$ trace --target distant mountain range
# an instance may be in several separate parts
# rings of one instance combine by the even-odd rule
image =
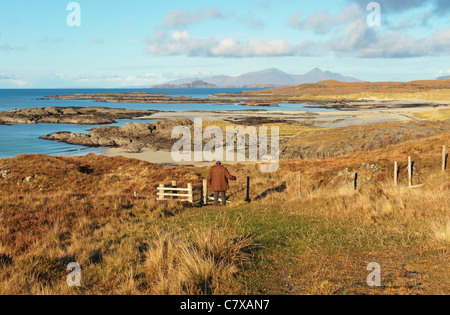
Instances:
[[[209,88],[213,87],[230,88],[268,88],[283,87],[308,83],[316,83],[322,81],[331,80],[343,82],[364,82],[356,78],[342,75],[338,73],[334,73],[316,68],[303,75],[298,75],[288,74],[278,69],[273,68],[261,71],[248,73],[238,76],[216,76],[204,78],[188,78],[174,81],[159,85],[154,86],[154,88]]]
[[[445,76],[437,78],[437,80],[446,80],[450,79],[450,76]]]

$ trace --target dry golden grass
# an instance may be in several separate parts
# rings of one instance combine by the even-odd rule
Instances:
[[[354,101],[377,100],[416,100],[418,101],[423,100],[446,101],[450,101],[450,89],[446,89],[442,90],[432,90],[424,92],[396,93],[385,92],[381,93],[371,92],[363,92],[351,94],[337,94],[317,95],[305,94],[301,96],[291,97],[289,99],[298,100],[311,100],[324,101],[328,100],[343,101]]]
[[[434,235],[436,241],[444,243],[448,245],[450,245],[450,218],[447,218],[447,220],[434,222],[433,221],[432,228]]]
[[[418,118],[421,119],[432,121],[442,121],[449,120],[450,118],[450,108],[444,108],[446,109],[441,109],[437,110],[422,112],[418,113],[414,113],[413,116]]]
[[[312,128],[294,124],[280,123],[270,123],[268,124],[262,124],[259,126],[268,128],[267,133],[268,137],[272,136],[271,129],[273,127],[279,127],[279,137],[289,137],[297,135],[304,132],[312,130]],[[203,126],[205,129],[209,127],[217,127],[221,129],[225,133],[227,127],[235,127],[233,128],[239,127],[246,128],[250,126],[244,125],[239,125],[228,122],[222,121],[211,121],[209,122],[203,122]],[[259,136],[259,128],[257,128],[257,133]]]
[[[257,227],[266,224],[271,230],[259,230],[262,236],[254,241],[271,246],[264,253],[265,263],[255,262],[247,271],[245,279],[264,279],[264,284],[254,285],[259,289],[264,288],[262,292],[269,294],[448,294],[450,290],[450,273],[446,270],[450,260],[448,241],[448,219],[450,215],[450,174],[445,174],[429,165],[420,179],[426,185],[417,189],[407,189],[404,174],[402,174],[400,187],[394,188],[388,174],[381,181],[364,183],[357,191],[345,184],[344,178],[337,176],[334,169],[335,178],[313,190],[312,186],[317,184],[321,177],[318,173],[305,176],[302,199],[296,197],[295,175],[286,175],[287,189],[280,193],[276,193],[260,201],[255,201],[247,216],[257,216],[251,224]],[[375,290],[365,285],[366,267],[369,262],[378,262],[382,267],[383,287]],[[250,290],[239,293],[254,293],[258,290]]]
[[[238,224],[231,224],[225,220],[217,222],[217,226],[191,226],[189,231],[166,230],[158,226],[158,222],[174,216],[187,209],[187,205],[174,202],[156,203],[156,186],[177,177],[180,185],[201,180],[194,172],[185,169],[150,164],[136,160],[89,155],[85,157],[67,158],[40,156],[24,156],[0,161],[0,168],[11,170],[10,177],[0,180],[1,193],[0,220],[0,294],[108,294],[219,294],[222,285],[239,270],[237,263],[246,260],[249,255],[245,252],[252,244],[250,238],[235,233]],[[66,267],[71,262],[77,262],[82,266],[83,288],[72,290],[65,285]],[[22,179],[33,174],[37,176],[31,180],[21,183]]]
[[[436,92],[442,91],[447,98],[448,94],[448,90],[450,90],[450,80],[429,80],[427,81],[397,82],[356,82],[350,83],[334,81],[323,81],[318,83],[306,84],[279,89],[246,92],[245,94],[254,95],[262,95],[271,96],[275,95],[296,96],[309,95],[313,96],[328,95],[349,95],[362,93],[379,94],[377,95],[402,93],[406,95],[412,93],[425,93],[424,95],[429,92],[434,96]]]
[[[191,226],[192,236],[188,238],[167,234],[159,235],[148,252],[145,264],[146,274],[149,279],[152,279],[150,294],[220,294],[222,285],[239,271],[238,264],[248,259],[249,255],[246,251],[250,250],[253,245],[251,237],[240,236],[237,238],[232,234],[233,228],[227,223],[222,227],[219,222],[215,228]]]
[[[440,156],[442,145],[450,142],[449,134],[443,134],[367,152],[359,152],[340,158],[281,161],[278,172],[262,174],[256,164],[235,164],[227,168],[240,179],[230,185],[234,206],[226,208],[208,207],[199,209],[175,202],[157,203],[155,199],[156,188],[159,183],[177,179],[182,186],[191,181],[197,184],[207,175],[208,168],[162,166],[131,159],[93,156],[66,158],[42,156],[25,156],[0,160],[0,169],[12,170],[9,177],[0,181],[0,294],[322,294],[446,294],[450,293],[448,268],[449,260],[450,174],[440,172]],[[383,289],[370,289],[364,284],[367,264],[373,261],[381,263],[383,272]],[[82,266],[82,288],[69,288],[66,284],[66,265],[74,260]],[[417,189],[406,189],[405,161],[410,154],[416,163],[414,183],[425,185]],[[243,203],[246,176],[252,177],[252,204]],[[400,161],[400,187],[392,186],[393,161]],[[363,181],[356,192],[351,185],[354,172],[359,172]],[[379,171],[372,173],[361,168],[362,162],[379,165]],[[298,198],[297,171],[303,173],[302,198]],[[18,185],[22,179],[35,174],[36,178]],[[343,172],[347,167],[350,176],[348,185]]]

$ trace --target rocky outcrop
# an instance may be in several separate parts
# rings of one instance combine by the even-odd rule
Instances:
[[[95,124],[111,124],[120,119],[130,119],[150,116],[157,111],[143,110],[117,109],[98,107],[47,107],[45,108],[32,108],[18,109],[4,112],[0,112],[0,124],[34,124],[39,123],[72,124],[94,125]]]
[[[6,170],[0,169],[0,179],[3,178],[3,179],[7,179],[9,176],[11,172],[11,170]]]
[[[164,150],[170,150],[176,140],[171,138],[172,129],[178,126],[186,126],[192,129],[193,121],[186,119],[171,119],[150,123],[129,123],[125,126],[121,127],[109,126],[95,128],[87,134],[63,132],[57,133],[42,137],[41,139],[61,141],[72,144],[96,147],[119,147],[124,149],[125,151],[134,153],[139,152],[143,149]]]
[[[390,145],[427,138],[441,133],[450,131],[450,124],[446,122],[438,122],[434,123],[426,122],[427,123],[389,124],[382,124],[362,126],[355,126],[318,130],[301,134],[293,138],[282,140],[281,147],[281,154],[284,159],[310,159],[332,157],[342,157],[354,153],[364,151],[370,151],[385,148]]]
[[[234,97],[229,99],[223,98],[195,98],[183,96],[175,97],[168,96],[164,94],[154,94],[143,92],[132,92],[130,93],[109,93],[87,94],[63,95],[59,95],[49,96],[50,99],[63,100],[89,100],[97,102],[126,103],[168,103],[172,104],[183,103],[196,103],[194,104],[203,103],[232,103],[239,102]]]

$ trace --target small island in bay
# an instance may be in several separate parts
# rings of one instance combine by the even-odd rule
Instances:
[[[131,119],[150,116],[158,111],[151,110],[141,110],[121,109],[98,107],[47,107],[43,108],[26,108],[0,112],[0,124],[29,124],[44,123],[67,124],[93,125],[104,124],[112,124],[121,119]]]
[[[174,97],[164,94],[141,92],[128,92],[126,93],[107,93],[85,94],[63,95],[55,95],[49,96],[43,100],[53,99],[54,100],[90,100],[95,102],[112,103],[163,103],[161,104],[169,103],[173,104],[182,103],[235,103],[237,98],[195,98],[183,96]]]
[[[159,89],[189,89],[208,88],[217,88],[217,86],[213,84],[210,84],[200,80],[195,80],[190,83],[178,84],[166,84],[156,85],[152,88]]]

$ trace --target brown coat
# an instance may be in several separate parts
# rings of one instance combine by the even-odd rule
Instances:
[[[227,169],[224,166],[220,165],[216,165],[211,168],[208,178],[208,185],[212,191],[227,191],[229,188],[228,180],[236,180],[236,177],[231,175]]]

